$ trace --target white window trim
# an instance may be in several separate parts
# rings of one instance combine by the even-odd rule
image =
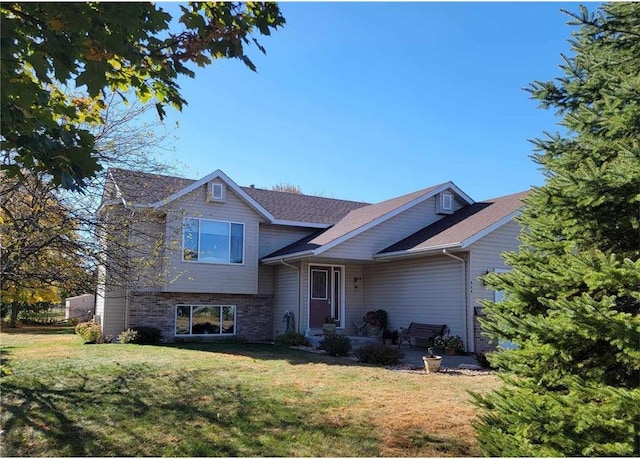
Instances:
[[[215,338],[235,336],[237,333],[237,312],[238,306],[230,304],[218,305],[220,304],[174,304],[174,337],[217,337]],[[233,326],[233,333],[197,334],[192,334],[191,329],[193,321],[193,309],[196,307],[219,307],[221,312],[223,307],[234,307]],[[177,334],[177,320],[178,318],[177,313],[178,307],[190,307],[189,316],[190,332],[187,334]]]
[[[230,266],[241,266],[245,265],[246,251],[246,227],[245,223],[232,221],[208,219],[196,217],[183,217],[183,220],[181,230],[181,234],[182,246],[180,258],[181,262],[186,263],[196,263],[217,265]],[[201,222],[203,220],[212,222],[225,223],[230,224],[228,225],[235,224],[242,225],[242,239],[243,243],[242,252],[242,263],[223,262],[205,261],[200,260],[200,240]],[[184,242],[184,230],[187,219],[192,220],[198,220],[198,260],[185,260],[184,257],[185,246]],[[229,227],[229,249],[231,246],[231,231]]]
[[[207,195],[208,201],[213,202],[225,202],[225,187],[223,183],[215,182],[209,182],[207,190]],[[219,196],[216,196],[216,189],[219,189]]]

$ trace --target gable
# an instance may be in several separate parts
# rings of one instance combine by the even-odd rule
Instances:
[[[400,231],[403,236],[414,231],[440,217],[436,215],[435,196],[446,191],[456,198],[457,206],[466,205],[474,202],[452,182],[447,182],[378,203],[358,208],[350,212],[341,220],[332,227],[311,237],[308,237],[266,257],[263,261],[270,261],[274,258],[289,256],[319,255],[362,235],[370,233],[373,239],[369,244],[355,250],[357,258],[370,259],[372,254],[378,250],[385,239],[379,238],[391,238],[389,242],[402,236],[394,235],[379,226],[384,224],[412,210],[417,214],[415,218],[402,222],[395,226],[396,231]],[[428,205],[428,209],[417,210],[428,200],[433,201]],[[354,252],[350,251],[350,256],[354,256]],[[387,226],[395,227],[392,223]],[[372,251],[375,246],[379,247]]]
[[[444,218],[424,228],[396,243],[380,251],[374,258],[378,259],[396,256],[414,254],[450,248],[465,248],[511,221],[517,215],[524,204],[523,200],[529,192],[525,191],[479,203],[463,208]]]
[[[223,183],[227,190],[232,190],[267,220],[274,224],[298,226],[312,228],[326,228],[339,221],[352,210],[368,205],[367,203],[267,190],[253,187],[240,187],[221,171],[216,171],[198,180],[113,168],[108,171],[108,186],[117,186],[124,204],[136,207],[161,207],[203,186],[215,183]],[[105,195],[102,202],[106,202]]]

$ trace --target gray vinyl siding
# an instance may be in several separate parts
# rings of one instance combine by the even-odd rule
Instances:
[[[139,211],[136,216],[136,220],[131,223],[129,234],[129,250],[128,256],[130,264],[128,286],[133,290],[157,291],[161,289],[164,279],[162,275],[166,252],[161,244],[164,232],[164,219],[155,213]]]
[[[483,334],[482,330],[477,318],[483,314],[479,300],[483,299],[494,300],[494,291],[486,288],[478,278],[484,274],[497,268],[507,268],[501,255],[505,251],[515,251],[519,249],[520,241],[517,239],[521,231],[521,227],[519,223],[511,221],[471,245],[472,254],[470,266],[470,281],[471,285],[470,304],[471,313],[473,318],[474,342],[474,352],[486,352],[494,349],[495,343],[491,343]]]
[[[206,185],[174,201],[168,211],[165,236],[167,245],[167,268],[164,273],[167,277],[163,291],[168,292],[254,294],[258,293],[258,229],[261,218],[256,212],[230,190],[226,189],[225,202],[206,202]],[[182,261],[182,227],[184,218],[198,218],[240,223],[244,223],[244,264],[214,264]]]
[[[480,306],[477,300],[484,299],[494,300],[494,292],[484,287],[478,277],[496,268],[506,268],[501,253],[505,251],[518,251],[520,244],[518,237],[521,231],[521,225],[515,221],[511,221],[476,242],[469,247],[472,252],[471,275],[471,285],[472,289],[471,302],[472,306]]]
[[[436,213],[436,198],[433,197],[408,209],[396,216],[350,239],[323,253],[322,257],[335,258],[342,258],[354,260],[373,260],[372,255],[444,217]],[[463,206],[454,199],[454,211],[459,209]]]
[[[388,263],[378,263],[364,266],[364,280],[365,288],[364,301],[366,310],[384,309],[388,312],[389,328],[408,327],[411,321],[434,324],[447,324],[450,328],[451,334],[465,337],[464,316],[464,296],[462,263],[444,256],[433,256],[398,260]]]
[[[101,323],[103,335],[106,337],[110,335],[115,336],[124,330],[126,326],[124,315],[125,311],[125,295],[123,289],[110,289],[105,292],[104,298],[98,297],[98,305],[102,302],[101,313]]]
[[[360,325],[363,317],[366,312],[364,301],[364,269],[362,264],[350,264],[345,267],[345,315],[346,319],[344,324],[345,334],[354,335],[358,332],[355,324]],[[354,282],[354,278],[362,278],[358,282]]]
[[[273,295],[274,289],[274,266],[269,266],[262,265],[258,267],[258,295]]]
[[[295,242],[319,230],[315,228],[303,228],[287,226],[261,224],[260,226],[259,245],[259,258],[262,258]]]
[[[299,301],[299,270],[284,265],[273,268],[274,288],[274,300],[273,327],[274,333],[284,334],[286,325],[283,321],[285,311],[289,310],[294,312],[296,323],[296,329],[301,332],[305,332],[300,320],[301,313],[298,311]],[[299,267],[299,264],[291,264]]]

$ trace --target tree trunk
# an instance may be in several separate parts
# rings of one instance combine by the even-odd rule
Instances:
[[[10,328],[16,328],[17,326],[17,320],[20,307],[20,303],[16,302],[12,302],[11,305],[11,313]]]

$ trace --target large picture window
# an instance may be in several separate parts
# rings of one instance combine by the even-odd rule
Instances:
[[[175,328],[175,335],[185,336],[188,335],[231,335],[235,334],[235,329],[236,305],[176,305]]]
[[[244,224],[193,218],[185,218],[183,225],[183,261],[225,264],[242,264],[244,260]]]

